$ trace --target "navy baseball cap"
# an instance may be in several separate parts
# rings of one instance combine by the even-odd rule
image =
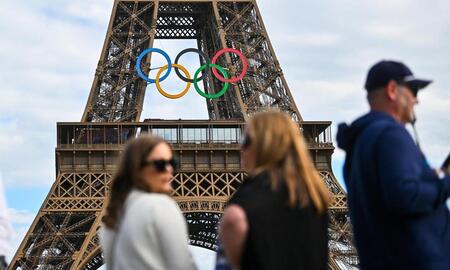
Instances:
[[[379,88],[387,85],[390,80],[394,80],[400,84],[403,84],[410,88],[414,92],[415,96],[419,90],[424,88],[430,84],[433,80],[422,79],[416,78],[413,74],[411,70],[404,64],[400,62],[383,60],[377,63],[371,67],[368,73],[365,85],[365,90],[370,91],[375,90]]]

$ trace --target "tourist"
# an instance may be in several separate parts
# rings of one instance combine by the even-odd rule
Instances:
[[[417,270],[424,269],[450,269],[450,214],[445,202],[450,193],[450,176],[431,169],[419,147],[405,128],[405,124],[415,122],[414,106],[418,103],[417,93],[432,81],[416,78],[407,66],[397,61],[380,61],[369,70],[365,86],[370,107],[370,111],[349,125],[340,124],[337,137],[339,147],[346,151],[346,158],[344,168],[344,177],[348,193],[348,203],[351,222],[353,226],[355,243],[359,256],[361,269],[413,269]]]
[[[309,155],[309,151],[300,131],[299,126],[285,114],[280,112],[270,111],[255,114],[248,122],[241,147],[244,166],[248,169],[249,176],[239,188],[229,201],[219,227],[219,237],[226,256],[230,264],[237,269],[246,270],[256,269],[260,270],[327,269],[328,261],[328,223],[327,208],[330,201],[330,194],[325,184],[317,172]]]
[[[196,269],[194,262],[188,249],[188,238],[186,222],[177,204],[169,195],[171,188],[170,182],[173,175],[175,165],[169,144],[161,138],[150,135],[144,135],[130,141],[125,148],[120,166],[112,181],[112,185],[100,234],[100,241],[108,270],[144,269],[161,270],[187,270]]]

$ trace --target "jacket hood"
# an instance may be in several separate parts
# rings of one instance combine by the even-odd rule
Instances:
[[[391,116],[386,113],[378,111],[372,111],[357,119],[349,125],[345,123],[340,123],[338,126],[337,137],[337,141],[338,147],[342,149],[347,152],[351,152],[351,150],[356,141],[357,138],[366,127],[375,121],[383,119],[387,119],[395,121]]]

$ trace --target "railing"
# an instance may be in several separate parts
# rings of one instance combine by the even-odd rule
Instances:
[[[175,148],[181,146],[184,148],[201,149],[212,145],[226,149],[235,149],[240,142],[246,125],[242,122],[235,121],[183,120],[160,120],[138,123],[57,123],[57,147],[60,149],[120,149],[129,140],[145,133],[151,133],[162,137],[174,145]],[[333,147],[332,140],[330,122],[301,122],[299,126],[310,148],[326,148]]]

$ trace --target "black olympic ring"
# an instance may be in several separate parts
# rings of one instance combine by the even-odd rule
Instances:
[[[210,60],[208,56],[202,51],[198,49],[194,48],[188,48],[183,50],[176,56],[175,60],[175,64],[178,64],[178,62],[182,55],[189,52],[193,52],[197,53],[202,57],[206,64],[210,63]],[[174,67],[176,73],[179,78],[185,82],[187,82],[194,83],[194,79],[189,79],[183,76],[180,72],[178,68]],[[208,74],[208,69],[205,69],[201,76],[196,80],[199,81],[205,78],[204,77]]]

